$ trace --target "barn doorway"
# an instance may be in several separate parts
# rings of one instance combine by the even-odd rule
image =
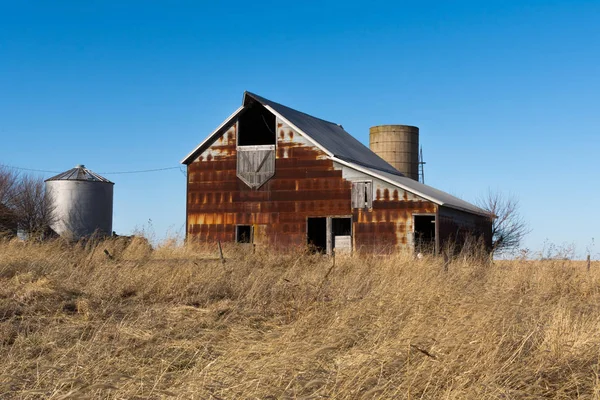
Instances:
[[[420,253],[435,253],[435,236],[436,226],[435,215],[414,215],[414,244],[415,252]]]
[[[307,220],[307,243],[309,247],[313,252],[326,253],[327,249],[327,217],[309,217]]]
[[[352,249],[352,217],[342,217],[340,218],[336,217],[331,219],[331,226],[332,232],[331,232],[333,241],[332,245],[333,249],[337,252],[345,252],[349,253]]]

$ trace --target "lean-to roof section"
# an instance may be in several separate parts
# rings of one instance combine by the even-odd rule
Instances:
[[[341,164],[381,180],[422,197],[439,205],[448,207],[484,216],[489,216],[489,213],[474,205],[457,197],[414,180],[405,176],[390,174],[386,172],[365,167],[341,160],[333,158],[333,160]]]

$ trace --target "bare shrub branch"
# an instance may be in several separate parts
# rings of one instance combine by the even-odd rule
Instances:
[[[16,219],[18,226],[28,234],[32,238],[42,238],[48,232],[53,221],[53,207],[52,202],[49,196],[46,192],[44,182],[42,178],[29,175],[24,175],[18,181],[15,188],[15,191],[8,204]]]
[[[524,237],[531,231],[527,223],[521,215],[519,211],[519,201],[513,196],[506,196],[499,192],[489,190],[486,195],[477,200],[477,205],[488,212],[492,222],[492,252],[496,255],[500,255],[509,253],[518,249]]]
[[[13,199],[17,191],[18,181],[19,177],[18,173],[10,169],[4,167],[0,167],[0,234],[7,233],[16,232],[16,223],[17,225],[16,217],[10,206]]]

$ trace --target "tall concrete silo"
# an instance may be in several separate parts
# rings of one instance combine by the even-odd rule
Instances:
[[[46,192],[49,196],[52,206],[52,215],[51,228],[61,236],[76,240],[90,235],[96,232],[109,236],[112,232],[113,200],[113,189],[114,183],[88,169],[83,165],[77,165],[76,167],[46,180]]]
[[[414,180],[419,180],[419,128],[414,126],[402,125],[378,125],[370,128],[370,149],[390,164],[404,175]]]

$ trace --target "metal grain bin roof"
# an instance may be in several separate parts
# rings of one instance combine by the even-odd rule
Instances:
[[[86,168],[85,165],[77,165],[77,166],[69,170],[47,179],[45,181],[78,181],[99,182],[108,183],[115,184],[98,174]]]

